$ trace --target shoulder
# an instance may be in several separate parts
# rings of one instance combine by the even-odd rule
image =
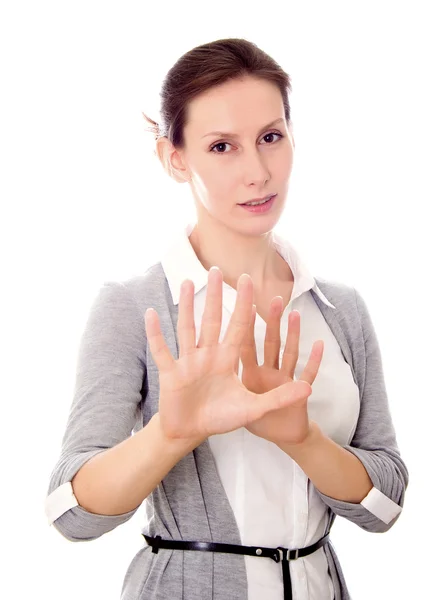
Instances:
[[[150,267],[143,273],[126,278],[104,280],[97,289],[93,301],[92,309],[93,313],[108,314],[117,321],[119,317],[127,319],[129,314],[138,319],[143,316],[148,307],[160,308],[171,305],[172,299],[167,280],[160,261]]]
[[[128,296],[139,308],[144,313],[149,306],[160,310],[163,305],[167,306],[172,305],[172,299],[167,280],[161,262],[159,261],[151,265],[145,272],[112,283],[120,286],[125,289]]]
[[[339,310],[348,308],[351,306],[356,307],[356,296],[357,292],[355,288],[351,285],[342,281],[338,280],[327,279],[316,275],[314,278],[317,285],[320,290],[331,303]]]
[[[360,336],[362,333],[365,340],[370,336],[375,334],[374,327],[370,311],[364,298],[357,288],[341,281],[327,279],[320,277],[314,277],[318,287],[326,297],[336,308],[334,315],[349,335],[354,336]],[[325,307],[325,311],[333,311],[329,307]]]

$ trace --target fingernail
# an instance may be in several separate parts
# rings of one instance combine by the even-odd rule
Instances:
[[[220,270],[218,266],[212,266],[210,269],[210,271],[213,270]]]

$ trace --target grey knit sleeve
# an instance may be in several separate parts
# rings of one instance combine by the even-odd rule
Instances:
[[[359,504],[337,500],[320,493],[321,498],[337,515],[347,518],[365,530],[373,532],[384,532],[390,529],[400,515],[409,478],[407,467],[400,455],[389,407],[385,383],[380,349],[376,334],[367,306],[358,291],[354,289],[358,312],[360,316],[364,342],[364,356],[355,357],[365,365],[365,376],[363,389],[361,393],[361,404],[359,418],[354,436],[349,445],[343,447],[353,453],[362,462],[374,486],[365,499]]]
[[[140,415],[140,404],[146,379],[146,336],[143,317],[136,305],[129,290],[121,282],[105,282],[95,297],[80,341],[73,398],[59,458],[53,469],[45,502],[45,509],[49,522],[66,538],[72,541],[85,541],[95,539],[131,518],[137,509],[120,515],[103,515],[90,513],[77,503],[70,483],[80,467],[95,455],[112,447],[129,437]]]

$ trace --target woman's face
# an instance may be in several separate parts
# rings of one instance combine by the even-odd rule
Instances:
[[[191,187],[200,220],[209,216],[230,228],[245,234],[257,235],[271,230],[277,222],[284,208],[293,161],[293,138],[285,120],[283,102],[279,88],[270,82],[249,77],[243,79],[226,82],[193,99],[188,106],[188,122],[184,129],[185,149],[179,150],[181,170]],[[270,210],[263,214],[251,213],[238,204],[266,196],[271,193],[277,195]]]

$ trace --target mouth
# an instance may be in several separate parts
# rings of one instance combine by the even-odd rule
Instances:
[[[270,194],[260,199],[257,199],[253,200],[243,203],[239,204],[242,206],[259,206],[264,204],[277,195],[275,194]]]
[[[274,194],[266,197],[266,198],[257,204],[252,204],[248,203],[242,204],[238,205],[250,213],[254,213],[259,215],[267,213],[272,210],[273,205],[276,198],[278,194]]]

